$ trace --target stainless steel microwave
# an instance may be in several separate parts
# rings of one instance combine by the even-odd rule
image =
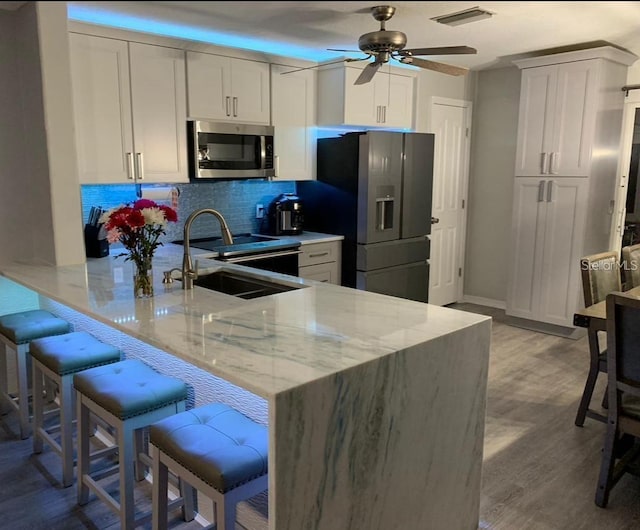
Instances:
[[[222,179],[245,178],[262,178],[275,176],[273,146],[273,138],[274,128],[269,126],[210,122],[206,121],[189,120],[187,124],[188,136],[189,172],[191,179]]]

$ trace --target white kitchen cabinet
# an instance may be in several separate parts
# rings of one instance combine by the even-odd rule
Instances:
[[[270,124],[270,109],[269,64],[260,62],[197,52],[187,51],[188,114],[190,118],[261,124]]]
[[[561,64],[524,69],[522,75],[516,166],[516,176],[539,176],[543,175],[566,176],[587,176],[589,171],[597,108],[597,92],[599,59],[592,59]]]
[[[514,210],[512,226],[512,260],[510,265],[511,275],[507,303],[509,315],[570,327],[580,293],[580,277],[579,262],[582,250],[582,235],[585,229],[587,208],[588,180],[578,178],[547,178],[527,177],[515,179],[514,196]]]
[[[273,64],[271,68],[272,123],[274,131],[275,177],[282,180],[315,180],[317,137],[316,130],[316,72],[312,70],[304,70],[280,75],[296,68]]]
[[[80,183],[164,182],[188,182],[185,123],[186,119],[186,90],[184,68],[184,53],[175,49],[152,45],[141,44],[94,36],[70,33],[70,47],[75,127]]]
[[[341,241],[333,241],[329,242],[324,242],[304,244],[299,248],[302,252],[299,256],[299,277],[340,285],[341,283],[341,266],[342,260],[341,255],[342,245]]]
[[[568,327],[572,325],[572,316],[582,303],[579,262],[582,256],[608,250],[611,221],[611,202],[614,198],[624,96],[620,88],[626,81],[628,66],[637,59],[634,55],[609,46],[556,54],[515,61],[522,70],[521,95],[515,169],[512,232],[506,311],[509,315]]]
[[[360,68],[339,66],[331,68],[321,69],[318,73],[318,125],[325,126],[348,125],[412,129],[413,122],[414,76],[378,71],[371,82],[361,85],[353,85],[361,72]]]

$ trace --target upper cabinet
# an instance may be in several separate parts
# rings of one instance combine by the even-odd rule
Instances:
[[[184,68],[184,52],[170,48],[129,42],[107,38],[71,33],[70,47],[76,141],[80,183],[123,183],[136,181],[153,182],[188,182],[185,126],[186,120],[186,90]]]
[[[620,78],[620,71],[626,72],[629,61],[633,62],[631,55],[611,47],[604,47],[598,49],[564,53],[515,61],[522,70],[522,75],[515,176],[557,176],[588,177],[591,173],[594,155],[600,157],[606,152],[616,148],[619,133],[617,121],[622,98],[617,85],[613,86],[612,80]],[[609,108],[616,114],[616,118],[604,119]]]
[[[283,74],[296,68],[273,64],[271,68],[272,123],[274,128],[275,177],[282,180],[315,180],[316,142],[316,72],[312,70],[304,70]]]
[[[188,113],[190,118],[241,122],[245,123],[270,124],[269,64],[260,62],[189,51],[187,55]]]
[[[522,76],[516,174],[520,176],[537,176],[546,175],[569,176],[588,176],[596,111],[598,59],[589,60],[524,69]]]
[[[349,125],[412,129],[413,122],[414,76],[378,71],[371,82],[361,85],[353,85],[362,71],[358,67],[338,66],[322,69],[318,73],[318,125],[324,126]]]

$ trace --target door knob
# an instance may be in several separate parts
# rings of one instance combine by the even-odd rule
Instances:
[[[440,219],[439,218],[431,217],[431,224],[436,224],[440,222]]]

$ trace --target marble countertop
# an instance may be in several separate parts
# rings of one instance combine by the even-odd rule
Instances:
[[[308,244],[320,243],[345,240],[343,235],[335,235],[312,232],[305,231],[298,235],[292,235],[282,236],[291,239],[299,240],[302,245]]]
[[[181,266],[182,246],[166,245],[159,249],[154,259],[154,298],[134,300],[132,282],[132,264],[114,256],[88,260],[86,264],[59,267],[22,264],[4,265],[0,274],[41,294],[146,342],[263,397],[271,400],[277,394],[412,346],[426,342],[487,319],[483,316],[265,271],[199,258],[201,271],[230,269],[302,288],[270,296],[247,300],[198,287],[184,291],[178,281],[168,285],[161,284],[163,270]],[[193,249],[193,257],[207,253]]]

